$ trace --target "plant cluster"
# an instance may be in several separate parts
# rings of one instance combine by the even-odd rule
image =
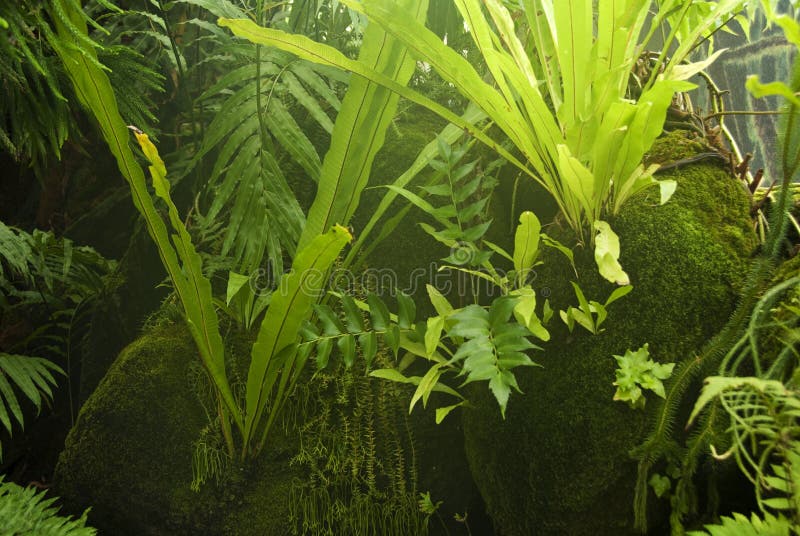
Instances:
[[[143,10],[124,11],[103,0],[84,11],[76,0],[51,0],[41,7],[26,2],[0,8],[0,72],[7,73],[0,141],[15,157],[38,165],[48,153],[57,155],[71,129],[66,94],[85,107],[112,153],[162,261],[211,386],[210,427],[197,443],[195,488],[222,471],[228,460],[259,456],[306,377],[308,361],[316,363],[316,381],[331,373],[339,397],[364,396],[367,379],[356,372],[415,386],[408,410],[438,391],[456,399],[435,411],[437,421],[468,402],[458,388],[484,381],[504,416],[521,367],[536,366],[529,354],[550,339],[554,311],[531,286],[544,247],[554,248],[573,262],[573,249],[548,235],[534,212],[521,211],[511,250],[489,240],[489,203],[503,162],[550,194],[578,246],[591,248],[600,276],[617,286],[604,302],[591,299],[573,282],[577,304],[557,312],[571,333],[577,325],[596,335],[602,332],[611,304],[632,290],[617,236],[609,223],[634,194],[658,186],[660,203],[667,203],[677,184],[656,178],[657,166],[643,163],[678,93],[694,88],[687,80],[713,62],[720,50],[693,64],[688,59],[696,46],[754,3],[738,0],[646,1],[460,0],[430,9],[428,0],[299,0],[284,3],[148,2]],[[732,419],[733,454],[761,492],[765,485],[782,496],[759,499],[761,506],[784,513],[795,508],[794,440],[788,435],[797,405],[791,381],[794,334],[776,361],[764,371],[752,344],[756,324],[780,292],[761,294],[785,229],[786,192],[798,169],[797,87],[751,79],[747,87],[756,95],[782,95],[787,99],[783,195],[742,304],[726,329],[697,358],[675,368],[649,360],[647,345],[618,357],[615,399],[644,407],[643,388],[659,395],[652,436],[639,450],[638,525],[642,526],[649,481],[671,496],[675,528],[690,511],[691,482],[699,456],[713,440],[717,418]],[[359,268],[377,243],[390,236],[413,206],[432,220],[419,225],[450,251],[441,268],[470,278],[472,295],[462,302],[426,286],[435,315],[419,319],[414,298],[398,293],[395,314],[377,292],[357,297],[332,291],[328,276],[334,267]],[[74,292],[58,308],[76,313],[111,265],[95,254],[42,233],[29,237],[0,225],[0,253],[13,278],[0,279],[5,299],[48,301],[62,282]],[[400,96],[434,112],[450,122],[420,153],[408,171],[384,181],[383,197],[363,229],[347,228],[369,183],[371,166],[397,111]],[[350,472],[367,475],[343,507],[323,491],[298,490],[295,516],[319,521],[313,528],[323,533],[335,523],[320,513],[334,503],[359,523],[385,514],[365,506],[377,494],[372,424],[367,417],[364,444],[347,443],[365,453],[360,463],[330,453],[326,463],[349,463]],[[59,369],[45,361],[2,353],[0,359],[0,423],[23,420],[11,383],[39,408]],[[692,380],[717,368],[724,379],[712,379],[695,407],[700,429],[683,453],[672,436],[677,409]],[[255,335],[240,395],[220,327],[221,310]],[[171,131],[155,131],[151,91],[170,83],[181,109]],[[305,450],[302,454],[318,480],[330,479],[337,494],[345,481]],[[674,489],[662,478],[650,479],[652,467],[663,457],[678,470]],[[174,186],[188,177],[193,200],[191,218],[184,214]],[[739,515],[721,525],[784,526],[782,516],[751,520]],[[415,507],[416,487],[392,483],[396,504]],[[276,278],[268,289],[255,289],[250,275],[268,265]],[[797,22],[776,17],[791,41],[800,46]],[[757,379],[736,378],[739,365],[751,357]],[[471,156],[475,139],[490,149],[488,164]],[[177,149],[162,156],[153,141],[164,134]],[[423,93],[435,74],[445,87],[438,96]],[[225,299],[214,294],[217,273],[226,272]],[[332,141],[322,157],[313,130]],[[338,437],[325,419],[316,423],[329,437]],[[663,42],[655,54],[647,50],[660,32]],[[400,212],[386,218],[395,201],[405,202]],[[166,66],[163,80],[152,68],[157,61]],[[396,365],[382,358],[382,347],[392,351]],[[428,495],[424,508],[429,516],[437,509]],[[796,315],[795,303],[786,303],[786,316]],[[483,296],[478,284],[488,285],[495,293]],[[142,155],[149,164],[149,179],[139,162]],[[434,171],[423,181],[417,178],[428,167]],[[357,412],[373,407],[359,399]],[[130,147],[132,130],[140,155]]]

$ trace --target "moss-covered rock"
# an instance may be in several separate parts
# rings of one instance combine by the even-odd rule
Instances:
[[[613,357],[648,344],[652,360],[663,363],[691,359],[697,350],[721,328],[734,308],[748,260],[757,246],[749,215],[749,201],[743,188],[720,167],[708,163],[673,169],[659,178],[676,178],[679,187],[669,204],[658,206],[657,190],[633,198],[611,223],[621,240],[621,263],[630,276],[634,291],[610,307],[603,333],[593,336],[579,326],[570,334],[556,313],[550,324],[552,339],[532,358],[545,367],[518,373],[524,396],[512,396],[504,422],[486,386],[472,390],[477,407],[464,413],[466,448],[473,475],[499,532],[505,535],[554,534],[633,534],[633,493],[637,469],[628,452],[645,438],[645,414],[613,400],[616,363]],[[567,261],[560,254],[548,252],[534,282],[540,295],[547,296],[556,311],[578,303],[569,281],[576,279]],[[614,288],[598,277],[590,251],[576,251],[580,285],[587,297],[603,303]]]
[[[190,367],[198,361],[196,346],[182,324],[165,323],[152,329],[125,349],[81,410],[75,426],[68,437],[56,471],[56,488],[70,511],[79,511],[91,505],[90,519],[92,524],[109,534],[180,534],[283,535],[288,532],[288,500],[291,483],[296,473],[287,462],[293,452],[289,442],[281,440],[254,465],[233,469],[223,485],[204,485],[199,492],[191,492],[193,445],[209,422],[197,393],[190,383]]]

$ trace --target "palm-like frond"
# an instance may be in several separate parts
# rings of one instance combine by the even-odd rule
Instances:
[[[339,111],[340,101],[326,71],[284,52],[242,42],[220,30],[195,20],[203,36],[213,32],[213,53],[208,54],[204,68],[219,66],[224,74],[196,100],[196,106],[215,113],[192,165],[199,165],[204,157],[213,156],[214,163],[204,182],[205,219],[213,220],[228,213],[228,224],[222,240],[221,253],[232,257],[236,266],[243,272],[259,266],[265,254],[275,264],[276,270],[281,271],[284,252],[293,255],[305,223],[305,217],[284,172],[287,164],[298,169],[311,188],[319,179],[321,162],[315,148],[296,118],[303,115],[329,135],[333,129],[331,115]],[[216,6],[193,0],[186,0],[190,4],[200,6],[217,16],[230,15],[239,8],[227,4]],[[238,11],[238,16],[245,17],[246,12]]]

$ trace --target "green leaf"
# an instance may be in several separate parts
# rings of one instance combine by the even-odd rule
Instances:
[[[414,301],[407,295],[401,291],[397,292],[398,309],[399,307],[398,316],[398,326],[402,329],[407,329],[411,328],[414,322],[416,314],[416,307]]]
[[[234,298],[250,281],[250,277],[231,271],[229,271],[226,295],[226,303],[229,307]]]
[[[400,330],[398,326],[394,324],[388,327],[384,335],[387,344],[390,348],[395,356],[397,357],[400,344]]]
[[[400,383],[413,383],[412,380],[404,376],[396,369],[377,369],[370,372],[369,376],[388,380]]]
[[[373,293],[369,293],[367,297],[367,301],[369,305],[370,316],[373,329],[380,331],[387,330],[391,323],[389,310],[380,297]]]
[[[316,346],[316,364],[319,371],[327,367],[333,347],[333,339],[321,339]]]
[[[241,426],[241,414],[228,384],[224,362],[224,347],[220,336],[209,281],[203,276],[199,256],[194,249],[187,231],[173,204],[169,200],[165,169],[155,147],[143,133],[136,136],[144,152],[151,161],[151,171],[157,192],[166,198],[171,226],[177,233],[174,246],[165,224],[158,212],[149,193],[143,172],[129,146],[127,127],[120,114],[113,89],[107,75],[99,65],[95,50],[77,45],[72,47],[59,47],[57,51],[62,60],[66,74],[72,83],[79,101],[100,124],[102,134],[116,160],[120,170],[130,187],[134,204],[144,218],[149,233],[156,243],[164,265],[184,308],[188,325],[203,361],[228,411],[237,424]],[[88,32],[83,14],[71,4],[65,4],[64,14],[71,27],[67,27],[63,18],[56,18],[55,23],[58,35],[73,42],[76,36],[86,36]]]
[[[448,332],[449,336],[472,338],[489,335],[489,317],[488,312],[481,307],[473,304],[459,310],[450,315],[451,320],[455,322]]]
[[[788,15],[784,14],[776,17],[775,20],[777,24],[781,27],[787,40],[800,48],[800,23]]]
[[[608,224],[609,223],[599,220],[594,222],[594,227],[597,234],[595,237],[595,260],[599,270],[600,275],[609,281],[618,285],[629,285],[630,281],[629,277],[623,270],[618,260],[620,253],[619,239]]]
[[[624,286],[615,288],[605,302],[605,306],[609,305],[626,295],[633,290],[633,285],[628,285]]]
[[[520,216],[519,222],[515,234],[515,242],[513,262],[518,281],[521,286],[530,275],[530,271],[538,255],[541,228],[541,224],[533,212],[525,211]]]
[[[246,416],[243,442],[248,445],[258,426],[262,424],[261,417],[277,383],[279,400],[294,368],[291,355],[279,357],[281,352],[295,343],[302,323],[309,318],[313,306],[321,294],[325,283],[324,276],[345,246],[352,238],[347,228],[335,225],[330,231],[313,239],[307,246],[298,252],[293,261],[291,270],[281,278],[261,325],[256,341],[252,349],[246,389]],[[263,429],[265,434],[269,426],[270,420]]]
[[[431,367],[421,379],[412,397],[409,408],[409,413],[412,411],[416,403],[422,398],[423,403],[423,407],[426,407],[428,399],[430,395],[442,374],[441,365],[437,363]]]
[[[500,407],[503,419],[505,419],[505,414],[507,405],[511,390],[510,385],[506,376],[507,372],[499,372],[492,376],[489,382],[489,387],[498,403]]]
[[[453,307],[445,297],[433,286],[429,284],[426,284],[426,289],[431,303],[438,314],[442,317],[446,317],[453,312]]]
[[[338,316],[332,308],[327,305],[321,304],[314,304],[314,308],[321,323],[323,328],[323,333],[328,336],[337,336],[345,332],[345,329]]]
[[[377,353],[377,335],[374,331],[370,331],[359,336],[359,341],[365,361],[366,368],[369,369],[374,358]]]
[[[524,326],[535,336],[544,342],[550,340],[550,335],[535,312],[536,304],[536,295],[534,290],[528,286],[514,291],[511,294],[519,297],[514,308],[514,315],[517,322]]]
[[[355,360],[356,351],[355,340],[355,336],[352,334],[347,334],[337,339],[337,345],[342,354],[343,361],[347,369],[351,368]]]
[[[669,492],[671,488],[671,481],[668,476],[661,475],[654,473],[651,477],[648,483],[653,489],[656,496],[660,498],[665,496],[665,494]]]
[[[671,179],[659,180],[658,182],[660,190],[660,204],[662,205],[668,202],[676,190],[677,186],[677,182]]]
[[[441,407],[436,409],[435,414],[435,420],[436,424],[440,424],[453,410],[466,404],[465,400],[453,405]]]
[[[360,333],[366,330],[361,313],[351,296],[345,294],[341,296],[342,303],[345,313],[345,319],[347,326],[347,330],[351,333]]]
[[[788,85],[778,81],[766,83],[761,83],[758,75],[749,75],[744,86],[754,97],[759,98],[776,95],[782,97],[796,106],[800,106],[800,97],[797,96]]]
[[[438,347],[445,322],[444,316],[435,316],[427,319],[425,337],[425,350],[428,357],[432,356]]]

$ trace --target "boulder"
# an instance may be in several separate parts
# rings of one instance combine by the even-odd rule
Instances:
[[[75,426],[68,436],[56,469],[55,486],[69,511],[78,512],[91,506],[90,523],[108,534],[131,535],[153,534],[176,535],[186,534],[285,535],[289,529],[288,502],[292,479],[298,475],[288,463],[296,445],[284,438],[274,442],[272,448],[254,464],[230,467],[220,485],[203,485],[198,492],[191,491],[193,446],[209,422],[191,378],[191,371],[199,362],[195,345],[183,324],[164,321],[148,331],[124,350],[81,410]]]
[[[524,395],[512,395],[504,421],[486,385],[471,389],[476,408],[464,412],[466,450],[472,473],[498,530],[502,535],[594,534],[633,534],[633,497],[637,466],[628,453],[643,441],[646,431],[646,413],[613,400],[616,363],[613,357],[649,344],[650,357],[661,364],[689,359],[724,325],[735,306],[749,260],[758,245],[751,220],[749,199],[744,187],[713,161],[702,161],[692,165],[675,167],[660,175],[659,179],[674,178],[679,184],[670,202],[659,207],[657,187],[630,200],[610,223],[621,239],[621,264],[631,278],[634,291],[611,305],[602,333],[594,336],[578,325],[570,334],[556,312],[549,325],[552,339],[531,357],[545,368],[528,369],[517,374]],[[547,249],[534,284],[540,296],[547,296],[555,311],[578,303],[570,281],[577,281],[587,298],[603,303],[614,287],[598,276],[591,251],[576,249],[577,278],[564,256]],[[667,137],[656,148],[656,152],[676,143]],[[570,236],[566,231],[550,228],[550,235]],[[644,391],[650,400],[657,395]]]

